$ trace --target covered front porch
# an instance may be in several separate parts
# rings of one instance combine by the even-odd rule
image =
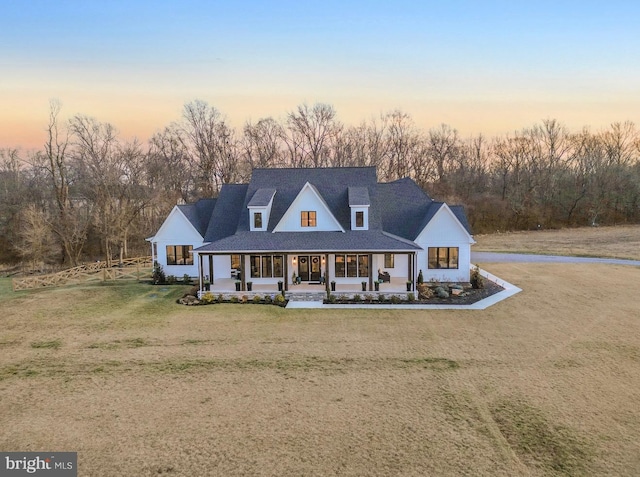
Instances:
[[[416,256],[415,252],[394,253],[348,252],[306,252],[268,252],[231,254],[202,252],[198,254],[199,282],[200,291],[209,291],[214,294],[237,293],[241,295],[248,294],[274,294],[283,291],[289,296],[293,294],[323,293],[342,294],[397,294],[415,290]]]

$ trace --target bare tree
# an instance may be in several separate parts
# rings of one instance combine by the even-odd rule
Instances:
[[[27,173],[24,169],[17,149],[0,149],[0,260],[4,262],[16,261],[22,248],[19,244],[18,232],[20,220],[20,215],[23,209],[27,207],[34,195],[31,191]]]
[[[256,168],[278,167],[283,165],[284,161],[284,129],[277,121],[270,117],[261,119],[255,124],[248,122],[244,125],[243,134],[242,145],[245,161],[248,165],[249,171]]]
[[[441,124],[440,127],[429,130],[426,140],[422,159],[414,166],[419,183],[423,184],[432,183],[434,188],[433,192],[445,196],[450,193],[450,188],[448,174],[463,166],[462,151],[462,145],[459,139],[457,130],[445,124]]]
[[[51,224],[45,212],[39,207],[34,204],[30,204],[20,212],[20,225],[18,229],[19,242],[20,244],[19,255],[26,261],[31,264],[31,268],[39,269],[43,272],[45,263],[49,260],[56,245],[54,238],[51,233]]]
[[[153,135],[149,142],[147,168],[148,185],[154,189],[160,189],[164,191],[160,199],[167,202],[171,209],[178,201],[189,202],[197,196],[194,181],[194,171],[187,151],[174,124]]]
[[[57,100],[51,100],[50,105],[49,121],[47,129],[47,139],[44,149],[44,154],[39,154],[34,157],[34,161],[46,170],[54,200],[55,216],[48,219],[51,228],[60,241],[63,253],[62,262],[67,261],[71,266],[75,266],[79,263],[86,240],[88,228],[90,224],[89,215],[82,209],[86,207],[81,197],[72,197],[69,190],[73,184],[70,160],[67,150],[69,146],[69,135],[67,130],[61,130],[58,123],[61,106]]]
[[[324,103],[317,103],[310,107],[306,104],[300,105],[295,112],[290,112],[287,116],[287,126],[296,144],[301,148],[302,160],[301,166],[322,167],[329,165],[330,150],[342,126],[336,119],[336,112],[332,106]]]
[[[184,105],[181,133],[178,137],[182,140],[185,148],[189,153],[198,173],[195,177],[197,191],[200,196],[211,197],[216,196],[222,184],[235,182],[238,172],[238,163],[237,146],[234,136],[235,132],[227,125],[219,111],[205,102],[198,100]]]
[[[71,127],[75,141],[75,159],[83,181],[85,198],[93,204],[93,224],[101,238],[107,263],[110,265],[116,246],[120,260],[127,255],[130,228],[141,212],[155,197],[146,186],[146,157],[137,141],[123,144],[119,142],[115,128],[107,123],[101,123],[85,116],[75,116],[71,122]]]
[[[420,150],[421,140],[419,133],[415,126],[413,121],[409,115],[399,110],[395,110],[385,115],[383,120],[384,126],[384,140],[386,143],[384,150],[385,154],[378,166],[382,168],[382,177],[388,181],[397,179],[413,175],[412,166],[416,163],[415,159],[421,155],[422,151]]]

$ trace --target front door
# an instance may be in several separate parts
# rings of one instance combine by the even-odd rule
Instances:
[[[315,281],[319,282],[321,275],[321,257],[313,255],[314,256],[298,256],[298,275],[301,281]]]

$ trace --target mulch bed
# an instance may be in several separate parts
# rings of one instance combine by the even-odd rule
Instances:
[[[469,294],[466,296],[455,296],[451,295],[447,298],[441,298],[433,297],[427,300],[416,300],[417,303],[426,304],[447,304],[470,305],[504,290],[504,288],[494,283],[487,280],[483,289],[465,289],[465,293]]]
[[[384,302],[375,299],[371,301],[362,300],[358,302],[351,300],[347,300],[331,302],[324,300],[324,304],[369,304],[374,305],[383,303],[385,304],[391,304],[390,297],[394,295],[402,297],[403,300],[395,304],[410,305],[437,305],[441,304],[462,305],[470,305],[504,290],[504,288],[493,282],[486,280],[483,289],[464,288],[464,296],[457,296],[451,295],[447,298],[439,298],[434,296],[425,300],[417,300],[409,301],[405,299],[407,293],[398,293],[385,295],[386,299]]]

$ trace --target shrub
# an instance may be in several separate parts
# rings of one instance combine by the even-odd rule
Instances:
[[[213,294],[209,292],[206,292],[206,293],[202,295],[202,301],[207,304],[211,304],[214,303],[215,299]]]
[[[166,281],[168,283],[166,284],[173,285],[177,283],[177,279],[174,275],[170,275],[166,277]]]
[[[261,296],[259,295],[255,295],[252,300],[254,304],[259,304],[262,300]]]
[[[268,295],[267,294],[264,298],[264,302],[267,304],[271,304],[273,301],[273,300],[272,296]]]
[[[385,302],[386,299],[385,295],[381,294],[378,297],[379,302]]]
[[[480,270],[478,266],[477,266],[472,270],[471,274],[470,281],[471,284],[474,289],[480,289],[484,288],[485,284],[485,280],[483,276],[480,274]]]
[[[166,276],[161,265],[156,261],[154,263],[152,275],[152,283],[156,285],[165,284],[166,282]]]
[[[230,301],[232,303],[239,303],[239,301],[240,301],[238,297],[234,295],[235,296],[231,296]]]
[[[285,297],[281,294],[277,294],[274,299],[274,303],[279,306],[284,306],[286,305],[286,301]]]
[[[374,296],[370,294],[366,294],[365,296],[364,294],[364,300],[368,303],[370,303],[374,300]]]
[[[417,281],[418,284],[422,284],[424,281],[423,273],[420,269]]]
[[[330,303],[335,303],[336,301],[336,296],[333,294],[328,294],[327,301]]]
[[[441,286],[439,286],[434,289],[434,291],[435,295],[439,298],[447,298],[449,297],[449,293]]]
[[[346,295],[341,295],[338,297],[338,301],[342,303],[348,302],[347,301],[348,299]]]
[[[220,303],[222,303],[224,300],[224,298],[222,294],[219,294],[217,297],[217,301]]]
[[[391,295],[390,300],[391,303],[396,304],[400,303],[402,301],[400,297],[396,295]]]
[[[185,273],[183,276],[183,282],[186,286],[187,285],[191,283],[191,277],[187,274]]]
[[[247,303],[249,298],[247,295],[242,295],[241,299],[242,303]]]
[[[407,295],[407,299],[410,303],[411,302],[415,301],[415,294],[413,293],[408,293]]]
[[[362,299],[360,295],[359,294],[355,294],[353,297],[353,301],[355,302],[359,302],[363,300]]]

